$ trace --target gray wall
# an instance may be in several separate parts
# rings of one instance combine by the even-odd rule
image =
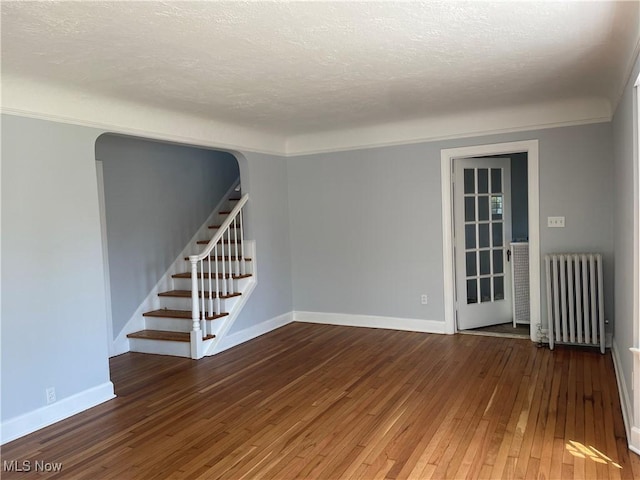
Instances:
[[[246,210],[247,237],[256,241],[257,257],[257,286],[229,332],[234,333],[291,311],[292,306],[291,262],[289,232],[289,200],[288,202],[286,159],[275,156],[251,153],[239,157],[242,179],[243,193],[248,193],[250,198]]]
[[[1,376],[2,422],[45,406],[45,388],[55,386],[58,401],[109,382],[104,285],[94,148],[95,138],[103,132],[93,129],[2,114],[2,273]]]
[[[239,168],[235,157],[229,153],[156,142],[130,137],[108,134],[100,137],[96,143],[96,159],[103,161],[108,253],[111,293],[113,336],[117,336],[139,306],[239,176]]]
[[[2,115],[2,279],[1,372],[2,422],[45,406],[45,388],[55,385],[58,401],[109,382],[105,293],[96,171],[95,143],[103,130],[9,115]],[[234,326],[234,332],[291,311],[291,269],[289,252],[288,207],[285,159],[263,155],[238,156],[244,190],[252,195],[246,217],[248,237],[258,241],[259,282],[254,294]]]
[[[300,311],[357,314],[433,320],[443,320],[442,221],[440,191],[440,151],[433,149],[431,159],[423,144],[296,157],[288,159],[294,309]],[[430,303],[424,306],[419,303],[421,293],[430,295]]]
[[[446,148],[533,139],[539,139],[540,155],[540,230],[541,254],[556,251],[601,251],[605,254],[606,312],[609,319],[613,314],[612,168],[610,124],[598,124],[444,141],[288,158],[289,193],[294,310],[374,315],[440,321],[444,320],[440,149]],[[546,228],[546,216],[566,215],[566,229],[550,229]],[[546,324],[546,303],[542,277],[543,320]],[[429,305],[420,305],[421,293],[429,294]]]
[[[614,209],[615,269],[615,325],[614,342],[620,358],[623,378],[628,393],[632,395],[632,379],[633,361],[632,354],[628,349],[633,346],[637,333],[633,324],[633,262],[634,236],[633,238],[634,210],[634,179],[637,175],[637,164],[634,171],[634,153],[633,149],[634,129],[633,113],[634,109],[633,85],[640,72],[640,57],[636,60],[634,68],[617,109],[613,121],[613,139],[615,191],[613,195]]]

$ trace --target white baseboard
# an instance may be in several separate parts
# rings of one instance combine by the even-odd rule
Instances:
[[[43,428],[114,398],[115,398],[113,385],[110,381],[102,384],[33,411],[8,420],[2,423],[0,430],[0,444],[4,444]]]
[[[637,450],[631,448],[631,444],[640,445],[632,441],[632,429],[633,409],[630,396],[625,383],[621,368],[621,364],[617,344],[613,342],[611,350],[617,384],[618,388],[626,435],[628,440],[629,448],[635,451]]]
[[[639,455],[640,455],[640,428],[634,426],[631,429],[631,434],[628,446],[630,450]]]
[[[289,312],[248,328],[241,330],[230,335],[225,336],[218,345],[215,352],[218,353],[253,339],[264,334],[293,322],[293,312]]]
[[[361,327],[376,328],[429,333],[445,334],[445,321],[440,321],[389,317],[366,315],[294,311],[293,316],[294,321],[299,322]]]

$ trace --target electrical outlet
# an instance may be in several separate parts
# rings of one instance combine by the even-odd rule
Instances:
[[[427,305],[428,303],[428,296],[426,294],[422,294],[421,297],[421,304],[423,305]]]
[[[56,401],[56,397],[55,388],[54,387],[50,387],[46,389],[46,396],[47,404],[50,404],[55,402]]]
[[[548,217],[548,227],[553,228],[564,228],[565,226],[565,217],[563,216],[558,216],[554,217]]]

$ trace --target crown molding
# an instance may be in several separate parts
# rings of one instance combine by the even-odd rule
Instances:
[[[611,106],[607,98],[583,98],[554,102],[519,106],[499,109],[467,112],[463,114],[450,115],[419,119],[347,130],[338,130],[291,137],[287,139],[287,154],[291,156],[406,144],[438,141],[535,130],[606,122],[610,122],[612,118]]]
[[[25,78],[6,75],[3,71],[2,78],[2,103],[0,111],[4,113],[100,129],[110,133],[117,133],[180,143],[234,151],[257,152],[278,155],[284,154],[285,139],[284,137],[246,127],[120,99],[92,94],[66,86],[40,82]]]
[[[463,138],[605,122],[611,121],[611,105],[606,98],[584,98],[547,103],[424,118],[363,127],[288,136],[276,134],[132,102],[90,94],[64,86],[40,83],[32,80],[2,75],[2,103],[0,110],[3,113],[95,128],[103,131],[216,149],[245,152],[254,152],[285,157]]]

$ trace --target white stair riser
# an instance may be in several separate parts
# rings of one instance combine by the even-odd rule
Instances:
[[[238,228],[229,228],[230,231],[231,229],[231,238],[235,238],[233,233],[235,229],[236,232],[237,231],[238,238],[240,238],[240,229]],[[218,233],[219,228],[208,228],[207,229],[211,234],[212,238],[214,234]],[[214,225],[221,225],[224,221],[226,219],[222,219],[222,221],[218,223],[217,222],[212,225],[208,226],[211,227]],[[226,234],[225,237],[226,239]]]
[[[191,310],[191,298],[165,297],[159,297],[160,301],[160,308],[165,308],[173,310]],[[215,313],[229,312],[233,307],[237,301],[237,297],[232,297],[228,298],[224,298],[220,299],[220,312]],[[209,302],[208,296],[204,300],[205,307],[208,312]],[[218,303],[218,299],[213,299],[213,307],[216,311]]]
[[[224,262],[225,273],[229,273],[230,269],[232,274],[236,275],[238,274],[242,274],[242,264],[237,265],[236,261],[232,261],[230,266],[228,261]],[[213,274],[215,275],[216,262],[218,267],[218,273],[221,274],[222,273],[223,261],[217,261],[217,262],[212,261],[210,265]],[[209,264],[205,258],[202,269],[198,264],[198,271],[203,271],[208,274],[209,270]],[[252,262],[245,262],[245,274],[252,274]],[[185,260],[185,271],[190,271],[190,263]]]
[[[187,319],[182,319],[159,317],[145,317],[145,328],[148,330],[156,330],[176,332],[187,332],[191,331],[192,321]]]
[[[176,332],[187,332],[191,331],[192,325],[192,320],[161,317],[145,317],[145,328],[148,330],[156,330]],[[206,321],[206,331],[211,332],[213,327],[215,329],[222,320],[218,319]]]
[[[228,292],[242,292],[243,287],[245,287],[248,279],[244,278],[245,279],[238,279],[232,280],[226,279]],[[180,290],[191,290],[191,278],[173,278],[174,284],[173,289]],[[204,285],[206,291],[208,288],[208,279],[205,279]],[[220,289],[222,289],[222,285],[223,279],[218,282]],[[198,279],[198,284],[200,288],[201,283],[201,279]],[[215,284],[213,288],[215,289]]]
[[[130,350],[134,352],[155,354],[177,356],[191,358],[190,343],[186,342],[166,341],[148,339],[130,338]]]

